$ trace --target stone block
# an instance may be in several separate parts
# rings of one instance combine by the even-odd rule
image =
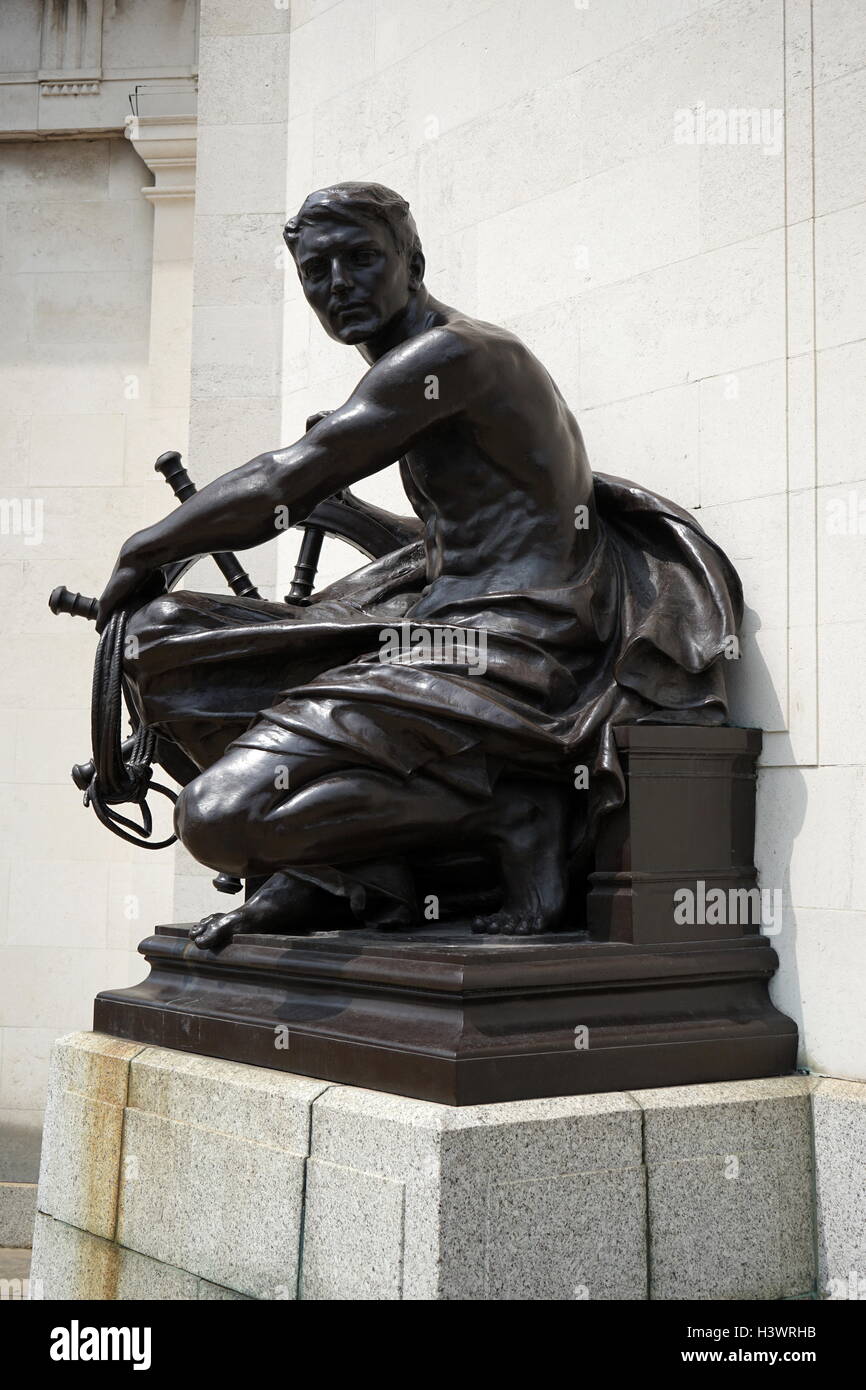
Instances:
[[[278,392],[281,337],[281,311],[279,305],[251,304],[203,307],[196,310],[194,334],[195,360],[192,376],[195,398],[248,397],[272,397]]]
[[[814,1284],[811,1149],[809,1099],[813,1079],[793,1077],[634,1092],[644,1112],[644,1139],[648,1200],[650,1297],[655,1300],[777,1299],[807,1294]]]
[[[142,1050],[140,1045],[96,1034],[77,1033],[58,1040],[53,1053],[45,1121],[38,1198],[38,1210],[90,1233],[112,1239],[115,1233],[123,1119],[130,1060]]]
[[[38,1213],[30,1275],[31,1297],[48,1300],[67,1299],[78,1301],[185,1301],[244,1300],[244,1295],[198,1278],[187,1271],[165,1264],[42,1214]]]
[[[252,1143],[261,1143],[300,1154],[307,1153],[309,1130],[309,1106],[328,1083],[277,1071],[156,1048],[140,1051],[130,1074],[128,1108],[179,1123],[205,1128]]]
[[[196,306],[213,306],[280,302],[283,295],[284,271],[295,277],[295,267],[287,265],[280,221],[270,214],[232,214],[199,217],[196,228],[196,274],[194,294]]]
[[[834,624],[855,624],[862,621],[866,596],[866,566],[863,562],[866,527],[866,484],[855,488],[847,483],[818,489],[817,504],[818,573],[822,614],[832,614]],[[863,517],[862,531],[853,530],[851,523],[852,514]],[[866,460],[860,470],[866,475]]]
[[[242,6],[238,6],[237,0],[204,0],[201,5],[200,26],[202,37],[259,34],[275,34],[287,31],[295,17],[296,5],[278,8],[271,0],[249,0]]]
[[[784,361],[776,360],[731,374],[705,379],[700,384],[700,455],[701,503],[704,507],[784,493],[786,489],[786,377]],[[770,527],[772,563],[785,565],[775,546],[775,529]],[[759,598],[747,587],[750,601],[764,613]],[[761,515],[761,533],[765,534],[767,518]]]
[[[112,948],[137,952],[144,923],[165,920],[171,915],[173,903],[173,866],[169,857],[150,855],[144,863],[144,855],[135,864],[116,864],[109,866],[107,901],[106,944]],[[140,965],[139,976],[144,968]]]
[[[620,283],[591,290],[583,297],[581,324],[581,383],[584,408],[708,376],[731,372],[784,355],[785,323],[784,232],[779,230],[646,272]]]
[[[817,429],[819,446],[817,465],[819,481],[823,485],[847,482],[863,482],[866,468],[860,443],[862,413],[858,406],[859,388],[866,375],[866,341],[862,340],[817,353]],[[819,516],[819,524],[823,524],[824,518]]]
[[[295,1298],[310,1104],[325,1084],[270,1070],[147,1048],[132,1076],[124,1129],[123,1178],[118,1211],[117,1243],[167,1264],[175,1264],[212,1283],[258,1299]]]
[[[785,149],[784,168],[786,184],[785,195],[786,219],[789,224],[801,222],[812,215],[814,185],[812,110],[812,92],[809,84],[797,90],[792,89],[795,80],[789,76],[785,113]]]
[[[429,43],[435,38],[455,25],[464,23],[475,14],[490,9],[490,0],[438,0],[424,8],[423,23],[411,0],[379,0],[376,13],[375,47],[377,68],[382,69],[405,58],[410,52]],[[296,0],[292,13],[292,25],[298,25],[310,17],[310,10],[326,8],[330,0]]]
[[[644,1173],[638,1166],[626,1169],[563,1174],[552,1178],[490,1184],[485,1213],[488,1230],[496,1236],[488,1241],[484,1298],[509,1301],[640,1300],[646,1298],[644,1269],[638,1253],[646,1246]]]
[[[100,1238],[84,1230],[40,1213],[36,1221],[31,1269],[31,1283],[36,1285],[42,1298],[48,1300],[103,1301],[126,1300],[195,1300],[199,1281],[193,1275],[119,1246],[112,1241]]]
[[[89,353],[95,356],[98,345],[115,361],[122,351],[127,357],[132,347],[146,347],[148,340],[151,276],[140,271],[52,272],[34,277],[34,332],[38,354],[58,345],[86,346]]]
[[[285,128],[280,124],[257,124],[240,126],[199,126],[197,147],[196,212],[209,215],[234,213],[247,215],[266,213],[274,216],[277,236],[281,231],[280,217],[284,217],[286,145]]]
[[[36,1206],[36,1187],[35,1183],[15,1182],[0,1182],[0,1247],[26,1248],[31,1245]]]
[[[825,622],[818,633],[821,734],[821,759],[827,765],[858,766],[866,765],[866,623],[861,620],[854,622]]]
[[[120,413],[110,414],[74,414],[40,415],[33,420],[29,484],[34,487],[117,486],[123,482],[124,418]]]
[[[35,1183],[38,1177],[44,1115],[41,1109],[17,1108],[0,1108],[0,1181],[15,1183]]]
[[[599,1095],[456,1108],[336,1086],[315,1101],[302,1281],[304,1299],[379,1297],[397,1299],[644,1298],[644,1199],[639,1109],[627,1095]],[[600,1253],[613,1248],[618,1252],[612,1261]]]
[[[861,120],[866,98],[866,70],[862,69],[815,88],[815,211],[818,216],[862,202],[866,176],[866,153],[863,146]]]
[[[256,397],[239,399],[219,398],[199,398],[194,404],[191,425],[191,441],[195,457],[202,462],[196,464],[196,478],[201,474],[200,486],[221,473],[273,447],[273,439],[281,437],[279,397]],[[256,552],[256,576],[260,575],[262,563],[273,562],[272,550]]]
[[[304,1216],[304,1251],[302,1295],[303,1300],[400,1300],[403,1295],[403,1270],[405,1182],[384,1176],[316,1159],[309,1161]]]
[[[647,1164],[766,1149],[803,1156],[809,1152],[809,1096],[815,1081],[809,1077],[793,1076],[702,1085],[639,1090],[632,1094],[644,1113],[644,1151]]]
[[[665,496],[676,494],[681,505],[695,507],[700,505],[701,484],[699,466],[700,395],[701,385],[695,382],[600,406],[582,413],[581,426],[595,470],[616,475],[623,470],[623,460],[637,448],[641,462],[641,482]]]
[[[702,250],[723,246],[779,227],[785,220],[786,163],[782,125],[774,116],[765,117],[764,143],[731,143],[700,148],[700,225]],[[781,111],[781,100],[768,109]]]
[[[375,11],[363,0],[345,0],[342,4],[311,16],[309,22],[296,29],[292,40],[289,91],[289,115],[293,116],[325,103],[350,83],[355,84],[372,75],[374,66]]]
[[[740,634],[740,660],[731,663],[727,675],[730,717],[735,727],[763,728],[765,741],[774,733],[782,734],[786,728],[789,693],[788,672],[786,667],[790,628],[778,626],[749,631],[747,626]],[[747,610],[746,621],[750,626],[755,620],[754,613]]]
[[[866,909],[866,893],[859,902],[854,895],[859,845],[866,830],[866,808],[864,804],[864,775],[861,768],[840,766],[813,768],[778,768],[763,770],[758,785],[756,856],[763,883],[782,886],[788,901],[796,908],[807,907],[828,913],[856,906]],[[798,853],[791,855],[795,839]],[[832,823],[832,836],[826,833]]]
[[[815,223],[815,274],[817,347],[822,349],[859,340],[866,336],[866,202],[861,201],[858,205],[820,217]]]
[[[251,1301],[248,1296],[199,1278],[198,1282],[197,1299],[205,1301]]]
[[[814,1125],[816,1202],[818,1234],[818,1289],[820,1296],[838,1299],[866,1299],[866,1084],[822,1077],[812,1093]]]
[[[787,623],[788,609],[785,575],[787,555],[787,499],[783,491],[771,496],[753,495],[721,504],[707,505],[708,500],[704,495],[698,519],[712,538],[727,551],[742,580],[748,605],[741,631],[754,632],[756,625],[760,630],[781,628]],[[751,685],[757,689],[757,672],[748,667],[748,677]],[[768,415],[772,408],[768,392],[763,408]],[[757,720],[757,726],[766,730],[777,726]],[[736,469],[731,469],[733,488]],[[702,494],[704,489],[702,461]]]
[[[866,916],[865,912],[798,908],[793,910],[790,930],[792,951],[791,971],[796,979],[826,978],[827,989],[818,995],[804,990],[802,996],[804,1035],[808,1042],[805,1061],[815,1072],[829,1074],[836,1058],[844,1058],[845,1070],[854,1076],[866,1074],[866,1039],[863,1032],[862,973],[866,965]]]
[[[289,35],[271,32],[262,34],[248,32],[244,34],[201,36],[199,59],[202,78],[198,106],[198,119],[205,125],[228,125],[237,126],[283,122],[286,107],[289,66]]]
[[[29,859],[14,861],[11,866],[9,894],[8,945],[31,947],[69,948],[74,947],[99,948],[105,945],[105,915],[97,908],[89,914],[80,907],[89,900],[102,906],[105,900],[108,866],[82,862],[71,862],[56,858],[50,861]],[[43,1067],[48,1053],[42,1053]],[[80,747],[87,748],[86,736]]]
[[[782,10],[764,0],[743,0],[732,9],[732,5],[704,5],[678,25],[676,7],[638,7],[655,16],[660,31],[593,64],[586,73],[583,116],[587,172],[607,168],[673,142],[675,111],[693,106],[698,93],[708,108],[780,107],[782,95]],[[589,5],[599,11],[599,21],[607,21],[608,9]],[[667,28],[658,24],[659,14],[670,15]],[[701,154],[718,153],[718,147],[703,147]]]
[[[552,301],[626,280],[658,267],[685,260],[698,252],[697,151],[678,147],[654,153],[623,168],[616,167],[554,191],[534,201],[529,211],[524,204],[482,222],[479,227],[478,290],[483,313],[495,321]],[[548,253],[540,259],[532,240],[521,233],[528,215],[546,227]],[[501,246],[509,246],[509,275],[502,275]],[[626,201],[633,212],[627,219],[616,214]]]
[[[806,1163],[794,1166],[779,1155],[767,1152],[656,1164],[647,1168],[648,1216],[651,1232],[650,1297],[656,1300],[777,1299],[808,1295],[814,1284],[812,1218],[810,1205],[811,1169]]]
[[[853,6],[846,0],[821,0],[820,4],[814,6],[814,79],[817,86],[862,66],[862,55],[866,41],[866,10],[859,6]]]
[[[48,1081],[50,1052],[57,1035],[55,1029],[26,1028],[3,1028],[0,1037],[1,1060],[0,1065],[0,1106],[23,1110],[44,1104]],[[0,1163],[0,1180],[35,1182],[36,1174],[4,1173]]]
[[[100,139],[74,142],[46,140],[7,145],[0,174],[0,202],[49,201],[63,203],[72,198],[97,202],[108,193],[110,160],[112,141]]]
[[[6,269],[16,272],[66,272],[121,271],[129,268],[132,254],[133,204],[129,201],[102,201],[11,203],[7,209],[7,228],[9,236],[9,253]]]

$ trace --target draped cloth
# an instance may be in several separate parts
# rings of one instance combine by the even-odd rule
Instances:
[[[600,816],[622,803],[626,791],[612,731],[626,722],[721,724],[727,716],[723,661],[742,618],[742,589],[731,563],[689,512],[630,481],[594,474],[595,544],[581,570],[563,587],[445,598],[431,605],[421,541],[391,553],[320,591],[307,606],[184,592],[162,601],[162,621],[139,627],[133,682],[142,715],[163,735],[183,744],[183,732],[194,726],[232,729],[235,744],[279,752],[298,738],[344,752],[347,767],[371,767],[402,779],[422,770],[473,797],[486,797],[503,769],[573,783],[575,767],[588,768],[588,796],[571,838],[575,856],[592,843]],[[485,657],[483,672],[462,658],[430,660],[430,651],[383,661],[383,630],[403,622],[417,635],[419,629],[470,628]]]

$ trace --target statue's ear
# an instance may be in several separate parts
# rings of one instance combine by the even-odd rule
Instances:
[[[413,291],[418,290],[423,282],[426,264],[422,250],[418,249],[411,254],[409,261],[409,289]]]

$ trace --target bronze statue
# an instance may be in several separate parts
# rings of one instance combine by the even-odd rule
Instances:
[[[159,760],[184,786],[175,809],[178,835],[194,857],[222,873],[264,881],[242,906],[199,922],[191,933],[200,948],[223,946],[236,932],[308,933],[339,924],[411,931],[449,913],[482,933],[521,935],[580,928],[582,891],[600,817],[622,802],[624,791],[613,730],[624,723],[722,724],[726,719],[723,660],[742,616],[741,588],[731,565],[690,514],[634,484],[591,473],[578,424],[543,365],[513,334],[438,302],[424,284],[424,256],[407,202],[380,184],[343,183],[311,194],[284,230],[305,295],[330,337],[358,349],[369,367],[344,405],[313,418],[304,437],[225,474],[158,523],[126,540],[99,604],[100,629],[120,607],[129,608],[126,680],[142,722],[158,738]],[[388,519],[404,544],[308,599],[292,603],[195,593],[158,594],[160,571],[203,553],[246,549],[302,522],[318,504],[397,460],[416,520]]]

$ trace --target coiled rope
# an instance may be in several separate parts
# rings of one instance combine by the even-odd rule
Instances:
[[[84,804],[93,808],[100,822],[113,833],[130,843],[152,850],[168,847],[178,839],[174,834],[160,841],[152,841],[153,820],[147,797],[151,790],[175,803],[178,795],[167,787],[153,781],[152,765],[155,759],[157,735],[142,723],[128,700],[133,736],[122,743],[120,735],[124,701],[123,659],[126,647],[127,611],[118,609],[112,616],[101,635],[94,663],[91,710],[92,774],[84,792]],[[133,804],[140,808],[141,824],[112,808],[119,804]]]

